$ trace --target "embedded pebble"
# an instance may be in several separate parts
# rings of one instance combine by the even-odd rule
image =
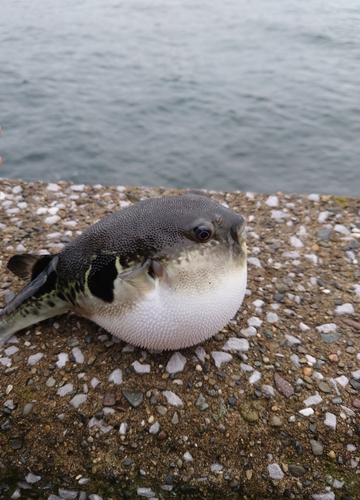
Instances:
[[[136,373],[144,374],[146,373],[150,373],[151,369],[151,366],[148,364],[142,364],[138,361],[137,360],[133,362],[132,365]]]
[[[60,487],[58,491],[60,498],[61,498],[65,500],[72,500],[76,498],[79,492],[71,490],[66,490],[61,488]]]
[[[173,406],[183,406],[183,402],[182,401],[174,392],[170,391],[163,391],[162,395],[163,394],[167,400],[168,404],[172,405]]]
[[[304,404],[309,407],[310,406],[318,404],[322,402],[323,400],[323,398],[318,394],[320,393],[316,393],[316,395],[308,397],[308,398],[304,400]]]
[[[119,434],[121,435],[125,435],[128,427],[128,423],[126,422],[122,422],[120,425],[119,430]]]
[[[335,431],[336,429],[336,421],[337,423],[336,415],[333,414],[329,412],[326,412],[325,417],[324,424],[331,428],[331,429]]]
[[[320,456],[323,454],[324,448],[322,444],[318,441],[313,439],[310,439],[310,443],[312,451],[315,456]]]
[[[259,371],[254,371],[250,377],[249,378],[249,383],[252,384],[256,383],[257,382],[261,379],[262,375]]]
[[[30,365],[34,365],[43,358],[44,354],[42,353],[39,353],[29,356],[28,360],[28,364]]]
[[[109,382],[113,382],[115,385],[119,385],[122,384],[123,380],[122,371],[121,369],[115,369],[110,375],[108,379]]]
[[[79,394],[75,396],[70,400],[70,404],[74,406],[74,408],[77,408],[87,400],[87,395],[85,394]]]
[[[63,368],[68,361],[68,354],[66,353],[62,353],[58,354],[58,361],[56,362],[56,366],[59,368]]]
[[[58,389],[56,394],[60,396],[61,397],[63,397],[71,392],[72,392],[73,388],[73,384],[72,383],[68,383]]]
[[[247,339],[237,338],[230,338],[224,345],[222,348],[224,350],[233,350],[237,351],[244,352],[249,350],[249,343]]]
[[[72,350],[72,354],[74,358],[76,363],[80,364],[84,363],[84,356],[82,352],[78,347],[74,347]]]
[[[355,312],[353,305],[349,303],[345,303],[341,305],[336,307],[335,310],[335,314],[338,315],[350,314],[354,314]]]
[[[160,424],[159,422],[155,422],[149,429],[149,433],[155,435],[159,432],[160,428]]]
[[[187,361],[186,357],[181,354],[181,353],[177,351],[173,354],[168,362],[166,367],[166,371],[171,374],[172,373],[174,374],[183,371],[184,368]]]
[[[188,462],[193,461],[193,458],[191,454],[189,453],[191,452],[185,452],[183,456],[183,459]]]
[[[332,492],[327,492],[329,493],[317,494],[313,494],[312,497],[313,500],[335,500],[335,494]]]
[[[38,476],[30,472],[25,476],[25,480],[30,484],[33,484],[41,480],[41,476]]]
[[[272,479],[279,480],[283,479],[284,475],[284,473],[281,468],[278,464],[274,463],[275,464],[269,464],[267,468],[268,468],[268,471],[269,475]]]
[[[274,379],[277,390],[286,397],[291,397],[294,393],[294,389],[290,383],[282,378],[277,372],[274,375]]]
[[[198,358],[201,362],[205,362],[205,359],[206,353],[203,347],[199,346],[198,346],[195,351],[195,353]]]
[[[212,351],[211,354],[212,358],[213,357],[215,364],[216,367],[219,368],[221,367],[222,363],[226,363],[232,360],[233,358],[233,356],[231,354],[222,352],[223,351]]]
[[[127,390],[123,390],[122,393],[125,398],[128,402],[133,408],[137,408],[142,404],[144,399],[144,395],[142,391],[136,390],[131,391]]]
[[[195,403],[195,407],[199,410],[201,411],[205,411],[208,407],[209,409],[209,405],[206,400],[203,394],[201,393],[200,393]]]

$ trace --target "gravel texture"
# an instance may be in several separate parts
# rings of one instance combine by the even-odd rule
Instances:
[[[178,352],[149,352],[124,343],[88,321],[70,314],[47,320],[15,336],[0,349],[0,498],[89,499],[173,498],[306,499],[359,499],[360,467],[360,200],[331,196],[209,192],[212,197],[247,217],[249,275],[247,295],[236,317],[223,330],[204,343]],[[0,307],[4,306],[24,285],[5,268],[8,258],[17,252],[54,253],[100,218],[130,203],[125,193],[141,198],[179,194],[176,190],[75,185],[63,182],[47,184],[2,180],[0,184]]]

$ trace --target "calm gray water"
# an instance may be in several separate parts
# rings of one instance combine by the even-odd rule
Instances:
[[[8,0],[0,0],[0,123],[4,131],[0,138],[1,176],[29,180],[70,180],[76,183],[90,183],[204,188],[220,190],[253,190],[265,192],[321,192],[360,196],[360,4],[358,0],[202,0]]]

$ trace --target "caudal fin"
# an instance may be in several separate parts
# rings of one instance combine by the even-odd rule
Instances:
[[[56,255],[46,268],[17,295],[14,298],[4,309],[0,311],[0,348],[16,332],[32,325],[38,322],[69,311],[69,303],[58,296],[57,291],[57,277],[56,268],[59,260]]]

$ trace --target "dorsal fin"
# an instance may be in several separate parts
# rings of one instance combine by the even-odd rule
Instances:
[[[20,278],[24,280],[34,280],[47,266],[52,259],[53,259],[54,255],[42,255],[40,256],[32,254],[18,254],[11,257],[8,262],[7,267],[11,272]]]

